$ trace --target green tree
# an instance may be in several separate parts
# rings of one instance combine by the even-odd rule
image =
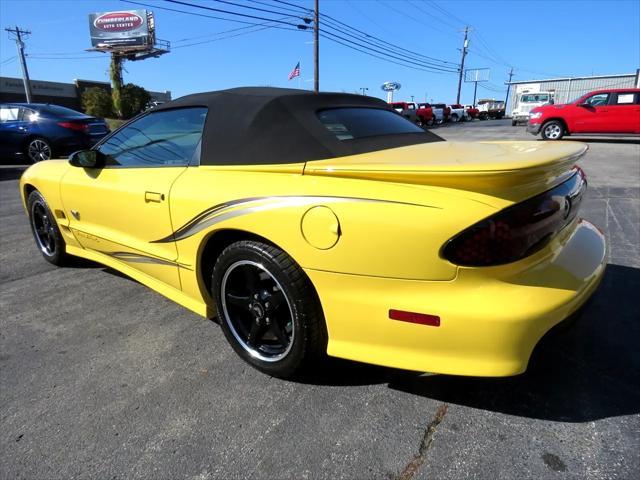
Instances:
[[[151,95],[144,88],[128,82],[122,89],[121,98],[122,118],[128,119],[144,111],[151,100]]]
[[[113,114],[112,98],[108,91],[99,87],[91,87],[83,91],[81,98],[82,107],[87,114],[98,117],[111,117]]]

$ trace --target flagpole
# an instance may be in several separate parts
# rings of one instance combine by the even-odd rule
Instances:
[[[302,67],[301,62],[297,62],[299,63],[300,73],[300,75],[298,75],[298,79],[299,89],[301,89],[301,77]]]

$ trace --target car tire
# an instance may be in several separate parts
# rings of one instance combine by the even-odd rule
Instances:
[[[41,137],[33,137],[28,140],[25,149],[25,153],[28,159],[33,163],[37,163],[37,162],[51,159],[53,156],[53,150],[49,142],[45,138]]]
[[[69,257],[66,251],[66,244],[63,238],[54,216],[49,208],[45,199],[37,190],[33,190],[28,197],[27,202],[30,224],[37,246],[44,258],[49,262],[57,266],[62,266],[68,263]]]
[[[459,120],[459,119],[458,115],[454,113],[453,115],[452,113],[451,120],[453,123],[457,123]]]
[[[517,126],[518,122],[516,120],[512,120],[511,125],[513,126]]]
[[[327,334],[320,302],[313,286],[304,272],[290,256],[277,247],[257,241],[247,240],[233,243],[222,251],[213,268],[211,284],[219,321],[226,338],[238,355],[255,368],[267,374],[282,378],[291,378],[306,370],[326,354]]]
[[[541,131],[541,135],[543,139],[548,140],[560,140],[564,135],[564,126],[561,121],[556,120],[552,120],[547,122],[542,126]]]

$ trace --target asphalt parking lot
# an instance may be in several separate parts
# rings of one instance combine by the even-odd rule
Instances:
[[[299,478],[482,479],[640,479],[640,233],[640,140],[588,138],[590,149],[582,164],[590,183],[582,215],[605,230],[610,246],[608,269],[604,281],[581,320],[567,333],[542,340],[525,375],[504,379],[480,379],[418,374],[337,361],[306,381],[296,383],[267,377],[243,363],[227,344],[218,326],[197,316],[134,281],[101,266],[80,262],[73,268],[57,269],[44,261],[36,249],[17,192],[18,169],[0,168],[0,478],[75,478],[251,478],[262,479]],[[444,126],[433,130],[449,140],[537,140],[505,119]]]

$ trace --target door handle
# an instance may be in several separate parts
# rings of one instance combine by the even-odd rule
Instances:
[[[159,203],[165,200],[165,195],[161,193],[145,191],[145,202],[147,203],[152,202]]]

